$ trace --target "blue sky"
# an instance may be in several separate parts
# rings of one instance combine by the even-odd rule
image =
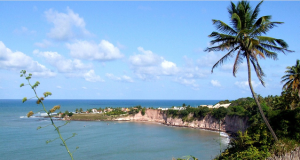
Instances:
[[[234,99],[251,96],[247,81],[246,62],[241,65],[236,78],[232,74],[232,66],[234,59],[231,59],[216,69],[211,74],[211,67],[227,52],[204,52],[203,50],[210,46],[208,34],[217,29],[212,25],[212,19],[219,19],[229,24],[229,16],[227,11],[230,1],[165,2],[102,2],[73,2],[1,2],[0,27],[0,99],[16,99],[33,96],[32,90],[28,87],[18,87],[26,80],[21,78],[19,72],[24,69],[33,74],[32,83],[38,80],[41,84],[37,90],[40,95],[45,91],[53,92],[52,99],[198,99],[202,100],[217,99]],[[296,52],[286,54],[278,53],[278,60],[260,59],[259,61],[266,75],[265,79],[266,87],[261,86],[255,74],[252,74],[254,91],[263,96],[280,94],[282,86],[280,82],[286,67],[294,65],[299,57],[300,1],[283,2],[277,1],[264,1],[259,16],[272,15],[272,21],[280,21],[285,23],[274,28],[269,32],[268,36],[284,39],[289,45],[289,49]],[[251,6],[255,7],[258,1],[251,1]]]

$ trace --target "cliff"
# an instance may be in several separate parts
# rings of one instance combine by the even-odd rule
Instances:
[[[140,112],[136,114],[133,116],[129,116],[120,118],[116,118],[115,120],[120,121],[145,121],[162,123],[163,124],[172,126],[185,127],[204,129],[211,130],[219,131],[219,127],[221,131],[226,132],[233,132],[235,133],[240,130],[240,131],[244,131],[246,130],[248,126],[247,124],[248,118],[242,118],[238,116],[226,116],[224,120],[221,121],[221,126],[219,126],[219,122],[214,118],[210,115],[205,116],[203,119],[199,120],[196,119],[190,122],[185,122],[180,118],[175,118],[169,117],[168,119],[167,115],[160,110],[151,109],[147,109],[144,116]],[[189,115],[190,118],[193,115]]]
[[[293,151],[292,151],[285,154],[281,156],[274,156],[266,158],[266,160],[299,160],[300,158],[300,147],[295,148]]]

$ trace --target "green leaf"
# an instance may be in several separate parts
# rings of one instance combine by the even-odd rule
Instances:
[[[27,102],[27,97],[24,97],[22,101],[24,103],[26,100]]]
[[[44,92],[43,95],[44,93],[44,97],[46,97],[52,95],[52,93],[50,92]]]
[[[22,87],[24,86],[24,83],[23,83],[19,86]]]

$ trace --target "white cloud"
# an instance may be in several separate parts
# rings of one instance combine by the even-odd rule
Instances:
[[[88,89],[86,87],[82,87],[82,89]]]
[[[61,86],[57,86],[56,88],[61,89],[62,87]]]
[[[219,83],[217,80],[211,80],[211,84],[216,87],[221,87],[220,81]]]
[[[24,35],[32,35],[36,34],[36,31],[32,30],[29,30],[29,29],[25,27],[21,27],[20,29],[15,29],[14,32],[15,34]]]
[[[93,82],[104,82],[104,81],[100,76],[96,75],[94,70],[92,70],[88,71],[88,72],[83,74],[83,76],[86,81]]]
[[[125,49],[128,48],[124,45],[118,42],[117,43],[117,47],[120,49]]]
[[[224,71],[228,71],[232,72],[233,70],[233,65],[235,64],[231,63],[227,63],[229,64],[222,64],[224,65],[220,66],[222,68],[220,69]],[[238,71],[237,69],[238,73],[240,71],[244,71],[248,68],[245,67],[247,67],[246,63],[240,63],[238,67]]]
[[[191,87],[193,88],[191,89],[198,90],[199,90],[199,85],[197,84],[195,79],[187,79],[180,77],[178,79],[177,77],[174,81],[186,86]]]
[[[41,48],[46,48],[52,45],[53,44],[49,41],[44,39],[42,42],[36,42],[35,45]]]
[[[82,60],[74,59],[73,60],[64,58],[65,57],[61,55],[56,52],[41,52],[38,50],[34,50],[34,52],[33,53],[43,57],[53,66],[57,68],[58,71],[68,77],[78,77],[83,78],[87,81],[92,82],[104,82],[104,81],[100,76],[95,74],[95,71],[91,68],[93,67],[92,64],[85,64],[80,61]]]
[[[143,54],[139,54],[132,56],[130,56],[129,59],[130,63],[135,66],[148,66],[157,65],[161,64],[164,59],[161,57],[155,54],[151,51],[149,50],[145,50],[141,47],[138,47],[137,50]]]
[[[72,57],[82,59],[92,60],[103,61],[118,59],[123,57],[125,55],[121,54],[121,53],[119,49],[109,42],[105,40],[103,40],[98,44],[92,42],[84,41],[78,41],[72,44],[67,43],[67,48],[70,49],[70,53]]]
[[[197,64],[202,67],[213,67],[214,64],[221,58],[222,58],[222,55],[220,54],[216,54],[213,52],[208,52],[207,54],[203,56],[199,59],[197,60]]]
[[[164,75],[170,75],[176,73],[178,69],[175,63],[168,61],[164,60],[161,64],[162,72]]]
[[[48,22],[53,23],[54,26],[47,35],[49,35],[47,36],[56,40],[69,40],[75,38],[86,36],[90,36],[91,34],[86,30],[85,26],[85,22],[83,18],[79,17],[79,14],[75,13],[68,7],[67,8],[67,13],[60,13],[52,9],[50,9],[44,12]]]
[[[110,79],[117,81],[126,82],[130,82],[130,83],[134,82],[131,77],[124,75],[120,77],[114,76],[113,74],[107,73],[106,76],[107,77]]]
[[[164,58],[159,56],[155,54],[151,51],[149,50],[145,50],[141,47],[138,47],[138,51],[142,53],[140,54],[134,55],[129,57],[129,61],[131,65],[132,68],[139,78],[144,79],[152,78],[154,77],[158,78],[159,76],[166,75],[174,75],[180,72],[179,68],[178,68],[175,63],[165,60]]]
[[[211,74],[210,71],[202,69],[201,69],[198,67],[191,66],[189,67],[183,68],[182,71],[181,75],[186,78],[188,78],[201,79],[206,77]]]
[[[52,77],[56,75],[57,74],[53,72],[48,69],[43,65],[34,60],[30,57],[19,51],[13,52],[8,48],[6,47],[2,41],[0,41],[0,67],[1,69],[12,70],[19,70],[17,71],[23,70],[27,70],[28,74],[29,72],[31,73],[35,76],[46,77]]]
[[[83,64],[80,60],[76,59],[72,60],[70,59],[66,59],[61,55],[56,52],[51,52],[49,51],[45,52],[41,52],[38,50],[34,50],[34,52],[33,53],[43,57],[53,66],[56,67],[59,72],[64,73],[72,73],[78,71],[85,71],[92,68],[92,65],[90,64]]]
[[[249,85],[248,81],[238,81],[234,83],[236,84],[235,85],[242,89],[249,90]],[[255,88],[257,87],[261,84],[259,82],[251,81],[251,83],[254,89]]]

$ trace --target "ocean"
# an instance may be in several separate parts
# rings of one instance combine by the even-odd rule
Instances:
[[[156,123],[142,122],[119,122],[111,121],[107,122],[97,121],[72,121],[60,129],[62,136],[66,139],[76,132],[77,136],[71,138],[66,141],[70,151],[74,151],[73,156],[75,160],[105,160],[109,159],[124,160],[170,160],[173,158],[180,158],[184,156],[192,155],[202,160],[208,160],[213,158],[220,153],[220,149],[222,150],[226,148],[228,143],[227,139],[223,137],[220,138],[218,132],[187,128],[171,127]],[[26,115],[29,111],[38,112],[42,110],[42,106],[36,104],[34,100],[30,100],[24,103],[20,100],[7,100],[1,99],[0,104],[0,159],[6,160],[15,159],[21,160],[34,159],[70,159],[64,147],[60,145],[61,143],[60,139],[55,140],[58,136],[52,125],[48,126],[51,122],[47,119],[36,116],[27,119]],[[211,105],[215,104],[220,100],[54,100],[46,99],[44,102],[48,111],[55,105],[61,105],[61,111],[75,111],[76,107],[84,110],[93,108],[118,107],[129,107],[139,105],[143,107],[163,108],[175,106],[180,106],[184,103],[193,107],[203,104]],[[63,125],[65,121],[55,120],[56,125]],[[46,140],[54,140],[53,142],[46,144]],[[45,128],[36,130],[40,126]],[[77,146],[79,147],[76,151]]]

